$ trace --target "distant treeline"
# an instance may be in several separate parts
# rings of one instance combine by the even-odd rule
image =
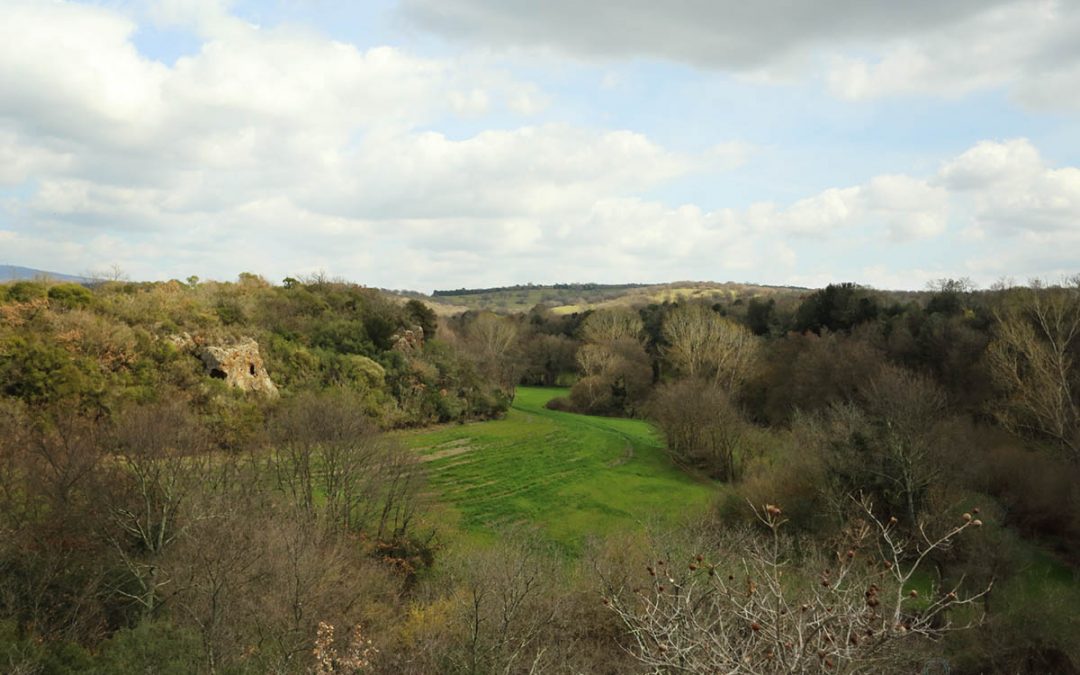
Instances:
[[[634,283],[626,284],[598,284],[594,283],[541,285],[530,284],[499,287],[472,289],[463,288],[454,290],[436,290],[432,291],[432,297],[475,295],[511,291],[546,289],[578,291],[619,290],[645,287],[649,284]]]

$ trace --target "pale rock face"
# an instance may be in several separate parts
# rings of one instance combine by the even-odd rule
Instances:
[[[231,386],[250,392],[257,392],[274,397],[278,395],[278,389],[269,376],[262,360],[257,342],[249,337],[245,337],[234,343],[225,345],[206,345],[201,337],[193,337],[185,332],[164,338],[179,351],[193,354],[201,360],[209,376],[224,380]]]
[[[198,354],[210,376],[224,380],[231,386],[250,392],[257,392],[271,396],[278,395],[278,389],[269,377],[262,360],[257,342],[250,338],[243,338],[235,344],[224,346],[205,346],[198,350]]]
[[[411,329],[407,329],[400,334],[392,335],[391,340],[393,343],[393,349],[406,354],[416,353],[422,351],[424,343],[424,332],[422,326],[415,326]]]
[[[193,337],[188,332],[184,332],[177,334],[168,336],[164,339],[174,346],[179,352],[191,352],[196,348],[196,343]]]

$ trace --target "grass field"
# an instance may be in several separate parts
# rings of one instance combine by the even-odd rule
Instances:
[[[527,522],[540,528],[551,540],[571,552],[576,551],[590,534],[601,534],[654,521],[671,522],[692,510],[700,510],[715,492],[713,484],[690,477],[671,464],[655,431],[644,421],[593,417],[547,410],[543,404],[566,390],[520,387],[513,407],[505,419],[402,434],[401,439],[425,459],[432,491],[457,513],[459,527],[475,535],[490,533],[503,525]]]

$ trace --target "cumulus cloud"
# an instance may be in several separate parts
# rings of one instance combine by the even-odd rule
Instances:
[[[885,174],[778,203],[714,209],[659,198],[665,185],[699,171],[712,176],[752,161],[755,148],[734,140],[693,153],[673,151],[640,132],[531,119],[551,103],[547,92],[479,59],[420,57],[394,47],[359,48],[287,26],[262,28],[242,22],[213,0],[172,0],[159,6],[160,19],[198,31],[201,48],[169,65],[144,57],[131,42],[138,25],[122,13],[95,5],[13,1],[5,4],[0,40],[0,261],[78,272],[117,261],[136,278],[227,276],[249,269],[275,278],[322,269],[370,284],[422,288],[532,281],[628,281],[712,278],[778,282],[869,274],[882,281],[898,270],[846,261],[854,242],[903,248],[924,240],[985,246],[1011,237],[1017,252],[1073,241],[1080,216],[1080,169],[1050,166],[1027,140],[986,141],[945,162],[933,175]],[[896,19],[915,32],[934,22],[962,22],[974,9],[962,3],[935,3],[926,20]],[[852,2],[856,25],[882,19]],[[479,130],[454,135],[442,129],[448,119]],[[646,21],[655,7],[643,2],[637,10]],[[585,14],[606,11],[602,3],[580,8]],[[851,31],[824,22],[818,32]],[[497,129],[482,124],[498,109]],[[468,6],[467,0],[455,0],[446,11]],[[807,41],[796,35],[791,50]],[[950,273],[926,268],[933,277]]]
[[[1073,233],[1080,231],[1080,169],[1073,167],[1054,168],[1046,165],[1036,148],[1026,138],[1002,142],[984,141],[944,165],[938,175],[940,183],[968,198],[974,206],[974,225],[980,229],[988,228],[1006,234],[1025,233],[1032,236],[1062,232]]]
[[[857,228],[864,232],[872,228],[882,228],[890,240],[900,243],[935,237],[942,234],[946,229],[949,198],[945,189],[931,185],[926,180],[903,175],[876,176],[863,185],[840,188],[830,188],[818,194],[797,201],[784,209],[770,203],[760,204],[748,210],[746,217],[762,227],[801,237],[824,239],[843,234],[843,230]]]
[[[886,41],[869,56],[834,55],[827,74],[830,89],[841,97],[857,100],[900,94],[926,94],[956,98],[974,91],[996,88],[1006,88],[1015,99],[1031,107],[1080,109],[1080,49],[1077,38],[1080,33],[1080,8],[1074,3],[1055,0],[1027,1],[989,7],[953,25],[937,26],[917,35]]]
[[[624,131],[595,132],[556,124],[502,131],[485,131],[458,142],[433,131],[362,142],[355,152],[340,158],[343,164],[327,179],[306,187],[302,202],[330,212],[363,214],[369,217],[431,217],[441,215],[468,216],[482,218],[561,213],[586,207],[597,194],[630,194],[687,172],[694,160],[672,154],[640,134]]]
[[[703,68],[733,72],[759,80],[786,80],[798,75],[823,77],[831,91],[842,98],[861,99],[900,94],[960,95],[992,87],[1006,87],[1020,100],[1035,107],[1080,107],[1080,7],[1067,0],[970,0],[899,2],[888,0],[829,0],[795,3],[779,0],[688,0],[676,3],[600,0],[585,3],[557,0],[540,3],[517,0],[403,0],[402,13],[416,25],[461,41],[512,48],[524,45],[595,59],[638,57],[662,58]]]
[[[810,3],[792,3],[785,0],[764,0],[749,3],[736,0],[686,0],[676,3],[659,3],[646,0],[596,0],[586,3],[562,0],[539,3],[523,0],[403,0],[402,13],[418,25],[458,38],[506,46],[531,45],[561,49],[584,55],[619,57],[649,56],[669,58],[707,67],[744,69],[765,65],[812,46],[834,40],[871,39],[908,34],[939,25],[954,23],[1004,0],[955,0],[951,2],[914,1],[901,4],[883,1],[832,0]]]
[[[983,190],[1006,183],[1026,179],[1043,171],[1043,163],[1036,148],[1027,139],[1014,139],[1003,142],[993,141],[983,141],[943,165],[938,174],[940,182],[951,190],[961,191],[970,190]]]
[[[227,14],[220,3],[173,0],[158,7],[160,19],[196,28],[204,40],[198,52],[169,66],[143,57],[130,42],[136,26],[130,18],[106,8],[66,3],[16,2],[6,9],[0,32],[0,158],[11,158],[0,170],[0,182],[26,194],[8,202],[9,216],[25,231],[4,247],[9,256],[39,252],[47,237],[82,243],[62,249],[68,258],[109,251],[139,275],[160,276],[197,259],[199,269],[231,269],[249,259],[253,268],[391,266],[411,254],[462,249],[490,255],[519,254],[541,244],[548,230],[594,208],[596,200],[626,198],[700,167],[740,164],[748,150],[739,144],[712,148],[696,157],[670,152],[640,133],[552,124],[527,125],[455,138],[425,128],[447,116],[483,116],[495,100],[528,116],[543,107],[545,96],[536,86],[474,61],[422,59],[392,47],[361,49],[288,27],[256,28]],[[102,235],[122,237],[130,246],[97,246]],[[169,270],[160,270],[154,260],[170,259]]]
[[[777,209],[772,205],[760,205],[747,216],[761,222],[766,221],[791,234],[819,237],[831,236],[845,228],[883,225],[889,240],[900,243],[942,235],[946,231],[951,214],[962,215],[970,227],[965,234],[979,238],[987,229],[1001,235],[1024,235],[1030,239],[1062,233],[1080,236],[1080,167],[1050,167],[1029,140],[1021,138],[1002,141],[982,141],[963,153],[944,162],[935,174],[923,178],[904,175],[881,175],[857,186],[830,189],[796,202],[784,209]]]

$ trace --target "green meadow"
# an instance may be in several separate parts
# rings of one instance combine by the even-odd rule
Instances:
[[[664,453],[662,441],[651,425],[639,420],[593,417],[550,410],[544,407],[547,400],[566,393],[563,389],[519,387],[512,408],[504,419],[401,434],[401,439],[424,459],[432,492],[455,513],[458,526],[468,534],[483,537],[502,527],[523,523],[538,527],[551,541],[570,551],[577,551],[590,534],[601,534],[654,522],[674,522],[690,512],[700,511],[717,489],[712,483],[690,476],[673,465]]]

